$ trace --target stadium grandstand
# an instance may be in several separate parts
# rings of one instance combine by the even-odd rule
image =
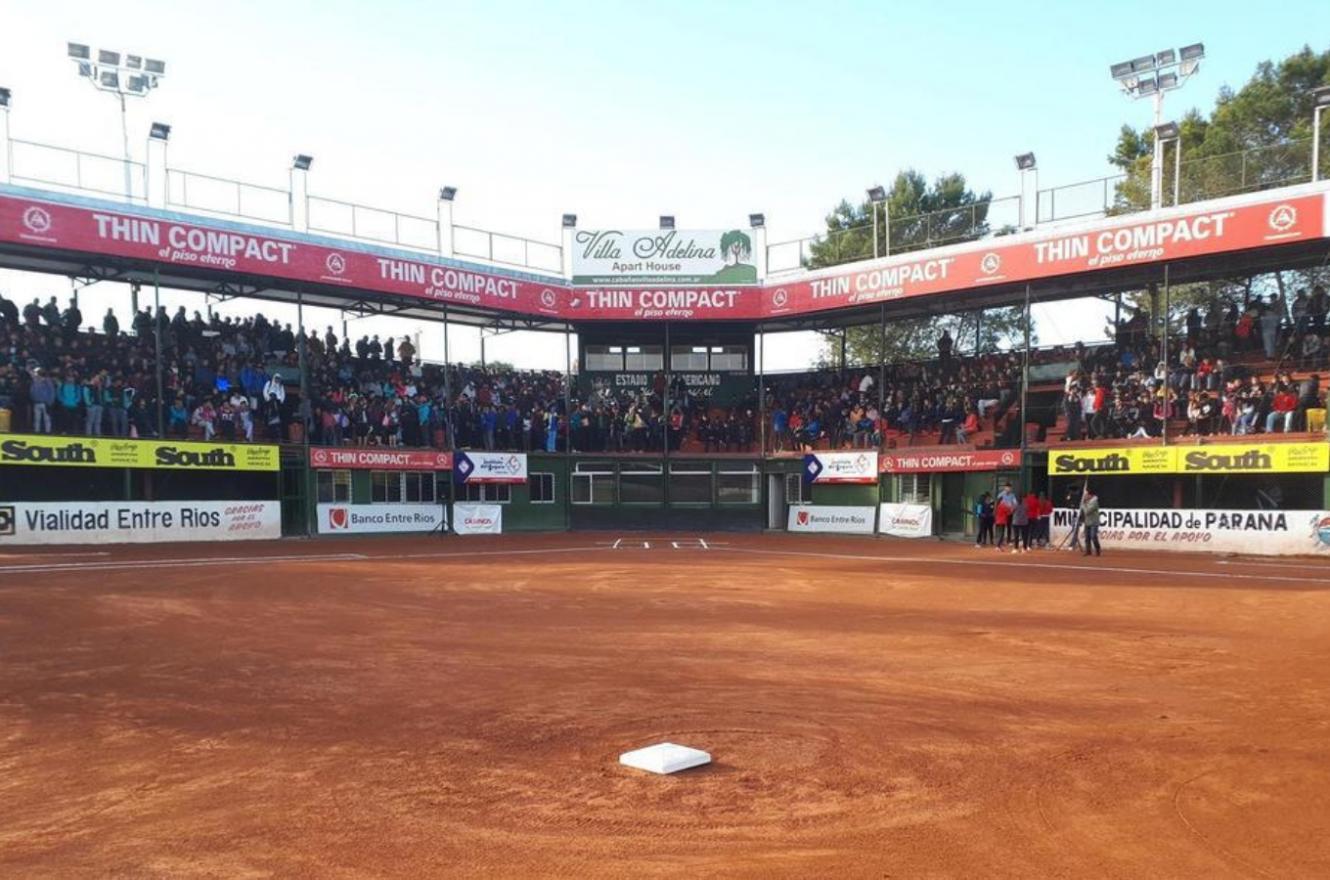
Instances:
[[[1324,758],[1330,534],[1330,52],[1303,48],[1171,122],[1162,107],[1211,57],[1195,42],[1095,68],[1096,84],[1120,106],[1155,109],[1151,126],[1117,130],[1105,176],[1064,65],[1142,31],[1146,10],[1020,16],[978,5],[943,22],[920,5],[858,3],[853,15],[725,4],[348,5],[229,4],[223,12],[134,0],[125,7],[31,10],[1,32],[0,193],[0,877],[1330,877],[1330,778]],[[157,58],[73,41],[41,56],[26,45],[86,17],[89,26],[178,37],[184,75]],[[55,64],[117,101],[123,152],[106,152],[104,123],[38,75]],[[635,227],[603,220],[606,204],[632,218],[649,198],[746,200],[779,184],[768,205],[697,206],[698,227],[667,213]],[[903,166],[884,186],[862,166],[911,149],[933,166],[971,160],[999,192]],[[1213,16],[1206,22],[1232,45],[1271,38],[1278,15]],[[455,170],[453,181],[408,208],[413,150]],[[982,165],[1012,131],[1077,169],[1053,183],[1032,151]],[[337,143],[281,161],[288,119]],[[847,171],[864,186],[818,218],[816,208]],[[559,178],[539,199],[511,199],[521,182]],[[176,105],[128,100],[193,83]],[[227,102],[213,97],[216,52],[225,52]],[[685,184],[676,170],[691,163],[717,175]],[[583,217],[549,211],[572,192]],[[805,179],[810,155],[835,169]],[[602,179],[574,173],[611,157]]]

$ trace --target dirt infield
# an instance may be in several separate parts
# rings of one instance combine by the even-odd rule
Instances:
[[[938,543],[776,536],[625,536],[585,535],[361,541],[0,553],[0,877],[938,877],[1281,878],[1330,876],[1330,566],[1315,560],[1267,562],[1120,553],[1094,561],[1048,552],[1016,557]],[[616,765],[619,752],[667,739],[712,751],[714,765],[661,779]]]

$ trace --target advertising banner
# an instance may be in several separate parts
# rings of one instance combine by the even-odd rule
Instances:
[[[1218,443],[1208,445],[1107,447],[1050,452],[1048,467],[1050,476],[1112,476],[1142,474],[1190,474],[1323,473],[1330,469],[1330,444],[1322,443]]]
[[[884,473],[952,472],[969,471],[987,471],[1018,467],[1020,463],[1020,454],[1018,450],[977,450],[942,453],[921,453],[897,452],[883,453],[880,458],[880,470]]]
[[[875,509],[870,506],[834,506],[790,505],[788,513],[787,530],[793,532],[811,532],[865,534],[873,535],[875,522]]]
[[[456,503],[454,507],[454,532],[459,535],[488,534],[502,534],[502,506],[495,504],[467,503]]]
[[[454,459],[454,479],[458,484],[471,483],[496,483],[519,484],[527,482],[527,457],[525,453],[471,452],[455,452]]]
[[[1101,511],[1100,541],[1105,549],[1120,548],[1267,555],[1330,555],[1330,512],[1306,510],[1269,511],[1243,510],[1105,509]],[[1058,508],[1052,514],[1051,535],[1055,544],[1060,543],[1077,520],[1077,510]]]
[[[1092,227],[1056,233],[1007,244],[1000,238],[940,252],[904,255],[823,272],[783,284],[767,281],[767,315],[793,314],[998,284],[1010,284],[1095,270],[1154,263],[1317,238],[1326,235],[1323,194],[1285,198],[1231,199],[1222,209],[1187,206],[1142,217],[1137,215],[1095,223]]]
[[[877,452],[860,451],[858,452],[831,452],[811,453],[804,455],[803,477],[805,483],[838,484],[872,484],[877,482],[879,473]]]
[[[311,468],[324,469],[427,471],[450,470],[452,465],[452,453],[431,450],[416,450],[397,448],[344,448],[310,447],[309,460]]]
[[[441,504],[373,504],[321,503],[317,505],[317,530],[319,534],[400,533],[411,532],[431,532],[439,529],[445,523],[445,507]]]
[[[281,538],[281,510],[279,501],[182,501],[178,502],[77,502],[0,504],[0,548],[42,544],[103,544],[208,541],[267,540]]]
[[[136,468],[197,471],[277,471],[279,467],[279,446],[261,444],[142,440],[122,438],[0,434],[0,465],[115,468]]]
[[[602,286],[634,286],[646,284],[750,285],[758,282],[751,232],[743,230],[577,230],[573,236],[572,259],[572,280],[575,285]]]
[[[882,503],[880,507],[878,533],[899,537],[914,538],[931,537],[933,533],[932,522],[932,508],[927,505],[900,503]]]
[[[572,284],[560,277],[491,268],[453,260],[211,219],[186,222],[176,214],[117,205],[94,207],[47,198],[0,194],[0,242],[70,252],[104,255],[215,274],[265,278],[478,307],[494,311],[575,320],[623,319],[742,320],[815,312],[900,298],[1174,260],[1325,237],[1325,195],[1261,194],[1106,220],[1042,235],[993,239],[792,276],[788,284],[773,279],[758,287],[750,230],[581,230],[574,233]]]

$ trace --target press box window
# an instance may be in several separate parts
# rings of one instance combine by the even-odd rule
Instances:
[[[917,474],[901,474],[897,476],[898,484],[897,498],[901,503],[931,504],[931,489],[930,474],[926,473]]]
[[[626,463],[620,467],[619,492],[621,503],[661,503],[663,499],[663,470],[661,465]]]
[[[528,478],[528,485],[530,503],[549,504],[555,502],[554,473],[531,473]]]
[[[741,465],[722,464],[717,475],[717,501],[722,504],[755,504],[761,501],[761,493],[760,474],[757,465]]]
[[[349,502],[351,498],[351,476],[349,470],[318,470],[316,474],[317,503],[334,503]]]
[[[712,499],[712,478],[710,466],[705,463],[680,462],[670,464],[670,501],[676,504],[710,504]]]
[[[615,499],[614,472],[612,463],[607,462],[578,462],[572,476],[572,504],[613,504]]]
[[[507,484],[489,484],[465,483],[461,488],[458,500],[470,502],[483,502],[504,504],[509,503],[511,496],[511,486]]]

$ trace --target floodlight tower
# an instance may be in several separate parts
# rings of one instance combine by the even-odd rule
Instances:
[[[133,201],[133,193],[127,117],[126,97],[144,97],[159,84],[159,79],[165,75],[165,62],[156,59],[104,49],[93,51],[87,44],[67,43],[68,57],[76,63],[79,75],[87,79],[96,89],[116,96],[120,104],[124,159],[125,193],[128,200]]]
[[[1180,88],[1197,71],[1205,53],[1203,43],[1198,43],[1185,46],[1178,50],[1169,49],[1110,66],[1110,74],[1128,96],[1134,98],[1153,98],[1153,127],[1157,129],[1163,122],[1163,100],[1166,92]],[[1158,209],[1162,202],[1162,142],[1157,135],[1154,140],[1151,187],[1151,208]],[[1182,148],[1179,140],[1176,148]]]

